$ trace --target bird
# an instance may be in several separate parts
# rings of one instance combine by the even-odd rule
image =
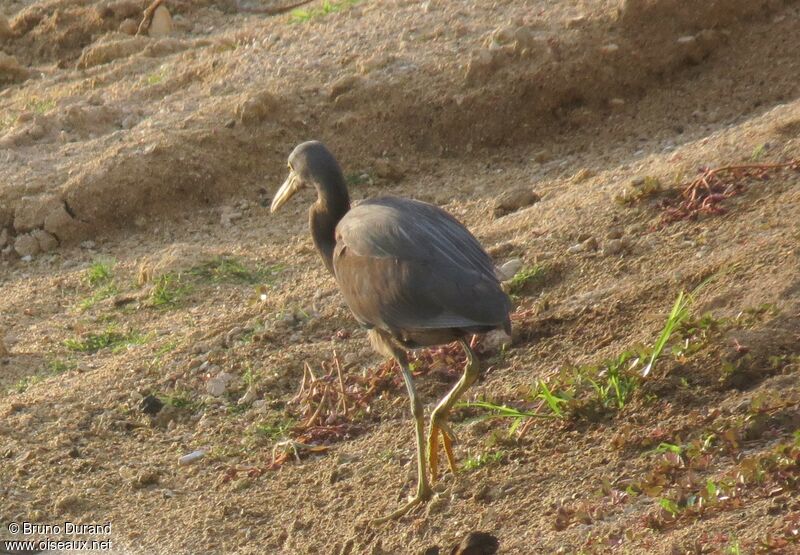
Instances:
[[[474,335],[500,329],[511,335],[510,300],[500,285],[491,259],[476,238],[454,217],[437,206],[417,200],[387,196],[367,199],[352,207],[343,172],[335,157],[321,141],[307,141],[296,146],[288,157],[288,176],[274,196],[269,211],[274,213],[299,191],[308,188],[316,189],[317,199],[308,210],[312,241],[327,270],[334,278],[348,307],[359,324],[365,328],[373,348],[379,353],[397,361],[406,387],[414,420],[417,455],[417,489],[411,500],[390,514],[372,522],[379,523],[400,517],[432,496],[431,484],[437,480],[439,467],[439,435],[451,472],[457,469],[452,445],[456,439],[447,418],[456,402],[479,377],[479,362],[468,340]],[[466,364],[460,379],[432,410],[426,442],[423,405],[416,391],[409,364],[407,350],[446,344],[458,341],[466,354]]]

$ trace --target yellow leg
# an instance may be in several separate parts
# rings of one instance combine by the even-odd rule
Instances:
[[[435,481],[438,477],[438,434],[442,434],[442,442],[451,472],[456,473],[457,467],[452,448],[452,443],[455,438],[447,419],[451,409],[468,388],[476,381],[479,375],[479,364],[474,353],[466,341],[460,340],[467,356],[467,361],[463,375],[454,387],[440,402],[433,411],[428,439],[428,456],[432,480]]]
[[[418,478],[416,495],[409,502],[387,516],[373,520],[372,524],[379,524],[402,516],[417,505],[430,499],[432,492],[426,470],[425,443],[425,433],[424,410],[422,404],[417,395],[405,352],[390,343],[384,336],[380,338],[387,342],[382,345],[388,346],[393,356],[399,363],[411,403],[411,409],[415,422],[415,429],[417,452]],[[374,343],[376,338],[371,337]]]

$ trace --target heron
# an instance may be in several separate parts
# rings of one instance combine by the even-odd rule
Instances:
[[[417,455],[417,493],[400,508],[375,522],[384,522],[403,515],[432,496],[431,484],[437,480],[439,468],[439,437],[451,472],[457,472],[453,449],[455,436],[448,420],[452,408],[479,376],[479,362],[469,342],[471,336],[499,329],[511,334],[510,311],[511,305],[496,276],[492,260],[475,237],[455,218],[437,206],[416,200],[387,196],[365,200],[351,207],[348,189],[340,165],[325,145],[318,141],[307,141],[296,146],[288,158],[288,176],[275,195],[270,208],[273,214],[301,189],[314,187],[318,197],[308,210],[312,240],[327,270],[334,278],[346,303],[357,321],[366,329],[373,348],[381,354],[397,360],[406,387],[414,420]],[[416,391],[409,364],[407,350],[451,343],[458,340],[466,355],[466,364],[460,379],[432,410],[426,443],[423,405]],[[432,476],[429,482],[426,466]]]

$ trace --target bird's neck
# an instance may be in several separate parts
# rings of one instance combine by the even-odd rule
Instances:
[[[333,255],[336,243],[335,231],[338,223],[350,209],[350,204],[347,192],[345,188],[343,194],[327,195],[321,191],[318,200],[310,207],[309,214],[311,231],[313,242],[329,272],[333,275]]]

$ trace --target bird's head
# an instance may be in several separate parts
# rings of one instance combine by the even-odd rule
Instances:
[[[289,175],[277,192],[271,204],[270,210],[273,214],[282,206],[298,191],[306,187],[315,187],[321,198],[327,198],[332,195],[343,193],[345,199],[348,197],[341,169],[335,158],[322,142],[316,141],[309,141],[300,144],[293,150],[288,159]]]

